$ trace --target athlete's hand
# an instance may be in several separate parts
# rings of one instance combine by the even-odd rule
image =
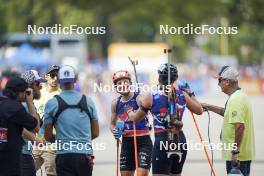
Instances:
[[[178,85],[179,89],[189,94],[193,92],[192,91],[189,85],[186,81],[182,80],[178,82]]]
[[[112,131],[113,135],[115,139],[119,139],[119,130],[115,127]]]

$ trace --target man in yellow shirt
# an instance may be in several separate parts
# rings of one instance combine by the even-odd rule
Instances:
[[[221,140],[223,144],[222,156],[225,161],[226,159],[226,168],[228,174],[233,166],[237,165],[239,160],[240,162],[239,170],[240,169],[244,176],[250,176],[250,170],[251,160],[253,160],[255,156],[255,141],[253,119],[253,115],[250,102],[246,94],[239,88],[238,83],[238,79],[239,75],[238,71],[234,68],[229,66],[224,66],[221,70],[216,78],[218,78],[218,84],[221,88],[223,92],[229,96],[229,98],[226,103],[225,108],[215,106],[204,103],[202,105],[205,110],[212,111],[224,117],[224,121],[222,127]]]
[[[57,75],[60,68],[60,67],[56,65],[52,65],[54,66],[49,67],[46,73],[45,78],[47,81],[46,87],[44,87],[41,91],[41,95],[42,95],[40,99],[34,102],[41,119],[43,120],[44,112],[46,103],[52,98],[56,95],[58,95],[61,91],[59,88],[58,83],[58,79]],[[44,163],[45,171],[47,175],[48,176],[52,176],[56,175],[56,169],[55,162],[56,152],[52,146],[48,146],[46,151],[45,150],[38,148],[34,148],[33,153],[35,161],[36,170],[40,169]],[[38,138],[43,140],[44,144],[45,143],[44,136],[44,128],[42,124],[40,131],[37,135]]]

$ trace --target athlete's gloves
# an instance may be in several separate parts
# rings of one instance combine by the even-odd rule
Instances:
[[[113,135],[115,139],[119,139],[119,132],[117,128],[114,128],[112,131]]]
[[[179,89],[187,93],[190,97],[195,96],[194,92],[192,91],[189,85],[186,81],[182,80],[178,82],[178,85]]]
[[[120,120],[117,120],[116,122],[116,126],[112,131],[113,134],[115,139],[119,139],[122,135],[122,133],[124,129],[124,121]]]

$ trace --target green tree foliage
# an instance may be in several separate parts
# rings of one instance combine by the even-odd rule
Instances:
[[[101,48],[101,53],[105,58],[107,55],[107,47],[112,42],[166,42],[176,47],[177,58],[184,59],[188,53],[190,46],[194,44],[195,35],[167,35],[161,36],[159,33],[159,25],[164,24],[172,26],[184,26],[189,23],[198,26],[202,24],[208,24],[214,26],[221,26],[220,18],[228,19],[228,26],[237,26],[239,29],[239,35],[228,36],[229,48],[229,54],[237,56],[242,62],[247,63],[254,61],[259,62],[263,57],[264,17],[264,13],[260,13],[264,10],[264,0],[202,0],[187,0],[183,1],[179,0],[146,0],[142,1],[136,0],[111,0],[105,1],[99,0],[95,1],[89,0],[12,0],[0,0],[0,13],[1,17],[0,24],[0,34],[4,34],[10,32],[25,32],[28,24],[34,24],[44,26],[51,26],[57,23],[67,26],[71,24],[76,24],[82,26],[106,26],[107,30],[106,35],[98,36],[88,36],[89,42],[93,49]],[[220,36],[209,36],[205,47],[208,53],[216,54],[220,54],[219,47],[219,40]]]

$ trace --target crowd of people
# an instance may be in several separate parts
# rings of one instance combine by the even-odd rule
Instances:
[[[27,70],[20,75],[16,74],[9,76],[3,88],[0,104],[1,113],[0,114],[0,134],[1,138],[0,143],[0,176],[35,176],[38,169],[44,165],[46,175],[50,176],[55,175],[92,175],[93,161],[93,153],[91,141],[99,135],[99,128],[97,112],[92,99],[88,96],[81,94],[75,90],[75,84],[77,80],[77,76],[74,70],[71,66],[65,66],[61,68],[59,66],[53,65],[46,70],[45,79],[39,76],[37,70]],[[77,144],[83,144],[87,146],[81,150],[76,149]],[[65,148],[65,146],[75,143],[74,147]],[[45,148],[41,148],[39,144],[45,145]],[[42,86],[45,81],[45,87]],[[57,147],[58,144],[63,147]]]
[[[205,111],[212,111],[224,117],[221,139],[223,143],[236,145],[229,150],[223,150],[223,158],[226,162],[226,173],[233,173],[235,165],[243,176],[250,176],[251,161],[254,159],[255,151],[253,116],[250,103],[246,95],[238,86],[239,72],[231,66],[224,66],[217,75],[218,85],[229,97],[224,108],[199,102],[191,88],[187,82],[178,82],[178,67],[168,63],[161,65],[158,69],[158,81],[159,89],[154,92],[146,92],[134,91],[130,90],[132,83],[131,74],[126,70],[119,70],[112,75],[112,82],[118,95],[112,102],[110,107],[111,113],[110,129],[116,141],[118,151],[121,139],[120,165],[119,169],[122,176],[131,176],[135,174],[139,176],[148,176],[152,167],[152,174],[156,176],[164,175],[181,176],[188,150],[182,147],[170,148],[160,148],[161,144],[186,144],[186,138],[182,129],[184,124],[182,120],[184,111],[188,108],[191,112],[200,115]],[[6,80],[1,82],[0,113],[0,176],[35,176],[37,172],[43,165],[48,176],[56,175],[61,176],[83,176],[92,175],[94,164],[94,158],[92,144],[92,140],[99,136],[98,112],[93,99],[89,96],[76,91],[76,85],[78,78],[76,71],[72,66],[51,65],[46,71],[43,79],[36,70],[28,70],[20,74],[5,75]],[[151,140],[150,135],[153,124],[155,141]],[[148,118],[149,112],[154,118],[152,126]],[[83,75],[79,75],[81,80]]]

